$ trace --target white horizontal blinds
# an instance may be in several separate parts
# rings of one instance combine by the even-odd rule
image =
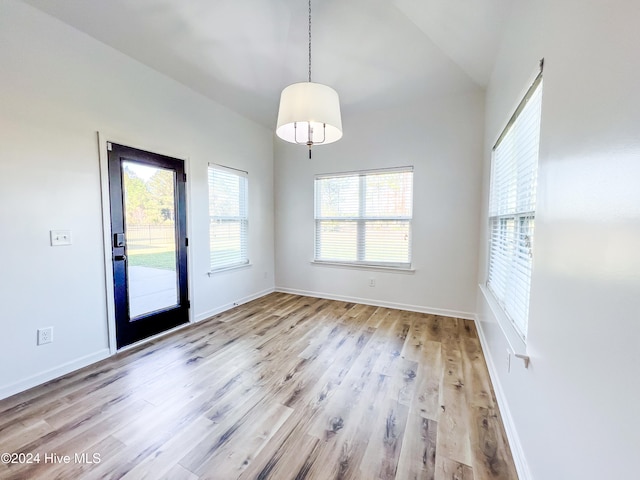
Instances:
[[[211,270],[216,270],[228,268],[248,263],[247,247],[248,239],[248,183],[247,174],[244,172],[215,165],[210,165],[208,171],[210,232],[210,264]]]
[[[316,231],[315,260],[386,266],[409,267],[411,260],[411,248],[410,233],[412,214],[413,184],[413,172],[411,167],[399,169],[350,173],[346,174],[325,175],[316,177]]]
[[[490,244],[489,267],[487,284],[522,337],[526,338],[529,306],[530,283],[532,267],[532,246],[534,229],[537,175],[539,150],[542,86],[542,77],[539,75],[494,148],[492,163],[489,212],[490,222]]]
[[[529,97],[525,99],[526,103],[494,148],[491,190],[490,215],[494,216],[535,210],[535,200],[539,144],[542,85],[541,79]]]
[[[315,259],[320,260],[354,262],[358,261],[358,224],[360,204],[359,192],[360,188],[359,175],[344,176],[322,177],[316,178],[315,185],[316,230]]]
[[[532,238],[534,226],[534,216],[519,216],[517,217],[492,217],[491,222],[491,245],[488,284],[490,288],[522,337],[526,338],[528,315],[530,284],[532,261]]]

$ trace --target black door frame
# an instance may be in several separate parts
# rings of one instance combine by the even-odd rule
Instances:
[[[113,287],[111,299],[115,324],[115,344],[118,349],[189,322],[188,273],[187,248],[188,244],[187,233],[186,186],[185,161],[183,160],[126,146],[113,142],[106,142],[106,161],[107,191],[109,230],[108,249],[109,271]],[[177,306],[137,317],[135,321],[129,321],[128,290],[126,270],[126,246],[118,246],[116,234],[124,233],[124,225],[121,164],[123,160],[128,160],[174,170],[176,174],[176,204],[177,274],[179,289],[179,298]],[[112,202],[110,198],[120,198],[120,202]]]

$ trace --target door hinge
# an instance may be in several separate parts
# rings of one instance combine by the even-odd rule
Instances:
[[[108,151],[112,151],[112,144],[111,142],[107,142],[107,149]]]
[[[186,183],[187,181],[187,175],[185,172],[183,175],[183,182]]]
[[[189,245],[189,241],[188,237],[185,237],[185,246],[188,247]]]
[[[186,305],[189,310],[191,308],[191,304],[190,300],[187,300]]]

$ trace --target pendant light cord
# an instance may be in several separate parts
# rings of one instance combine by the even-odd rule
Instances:
[[[308,74],[308,80],[311,84],[311,70],[312,48],[311,21],[311,0],[308,3],[309,7],[308,14],[308,31],[309,35],[308,54],[309,59]],[[308,140],[307,144],[309,148],[309,159],[313,158],[312,157],[311,145],[313,144],[312,137],[311,123],[308,123],[308,129],[309,127],[308,136]]]
[[[312,40],[311,33],[311,0],[309,0],[309,9],[308,13],[309,17],[308,16],[309,30],[309,37],[308,52],[309,62],[308,77],[308,81],[311,82],[311,55],[312,57],[311,50],[311,38]]]

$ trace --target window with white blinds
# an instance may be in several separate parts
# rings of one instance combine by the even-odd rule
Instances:
[[[210,265],[211,271],[222,270],[248,264],[247,246],[248,240],[248,180],[246,172],[211,164],[208,169],[209,211],[210,223],[209,227],[210,241]]]
[[[411,230],[413,191],[413,167],[338,174],[317,175],[315,181],[315,261],[403,268],[409,268],[411,264]]]
[[[522,338],[525,339],[527,334],[532,263],[538,162],[541,114],[542,84],[542,77],[540,74],[525,96],[493,149],[489,206],[490,242],[489,263],[487,285]]]

